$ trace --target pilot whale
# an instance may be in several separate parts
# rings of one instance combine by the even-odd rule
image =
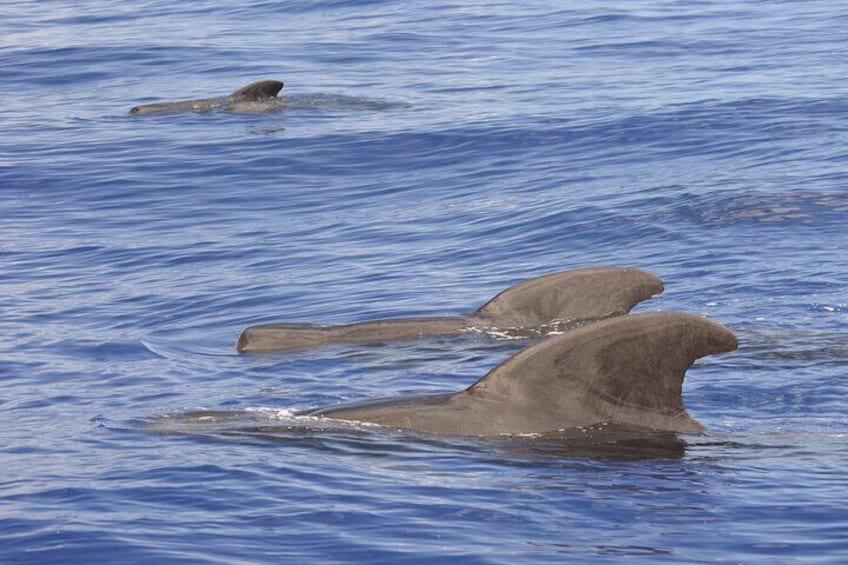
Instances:
[[[267,352],[281,350],[316,347],[339,342],[381,342],[433,335],[449,335],[472,329],[487,331],[503,331],[535,329],[540,331],[572,327],[582,323],[626,314],[638,303],[663,291],[663,282],[652,274],[638,269],[621,267],[589,267],[548,274],[522,281],[503,291],[474,312],[462,316],[406,318],[376,320],[336,326],[323,326],[300,323],[274,323],[249,326],[241,332],[236,347],[239,352]]]
[[[285,84],[277,80],[261,80],[249,84],[224,97],[157,103],[135,106],[130,110],[130,114],[164,113],[184,111],[193,111],[200,112],[216,110],[229,111],[266,111],[283,108],[285,104],[285,100],[278,98],[278,94]]]
[[[469,387],[459,392],[398,399],[381,400],[305,411],[300,415],[376,424],[397,429],[418,431],[442,435],[495,437],[548,433],[570,429],[609,425],[627,429],[666,432],[699,432],[706,429],[687,413],[681,395],[685,373],[695,360],[706,355],[734,350],[738,346],[735,335],[721,324],[692,314],[672,312],[649,312],[607,319],[551,337],[512,356]]]

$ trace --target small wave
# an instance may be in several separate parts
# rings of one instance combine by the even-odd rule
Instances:
[[[324,93],[314,93],[310,94],[298,94],[285,96],[285,110],[334,110],[367,111],[378,111],[409,107],[409,103],[398,102],[381,99],[376,99]]]
[[[224,410],[202,409],[168,413],[148,418],[145,422],[150,431],[167,435],[247,435],[277,439],[282,435],[291,435],[296,438],[297,434],[326,433],[341,432],[354,434],[370,428],[381,427],[376,424],[342,420],[299,414],[293,409],[260,406],[246,408],[242,410]]]
[[[490,326],[482,327],[473,326],[463,331],[473,333],[482,334],[496,339],[507,340],[518,340],[541,337],[560,335],[568,331],[573,330],[606,318],[609,316],[600,316],[592,319],[570,320],[556,319],[547,324],[529,327],[494,327]]]

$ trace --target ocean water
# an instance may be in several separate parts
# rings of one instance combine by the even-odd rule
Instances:
[[[94,2],[9,0],[0,5],[0,441],[0,563],[180,563],[566,563],[570,562],[841,563],[848,557],[848,69],[848,5],[832,1],[422,2],[392,1]],[[244,325],[274,321],[344,323],[381,317],[454,314],[473,310],[511,283],[540,274],[591,264],[640,267],[663,278],[667,290],[636,310],[680,310],[708,316],[732,328],[740,340],[738,352],[702,359],[688,372],[683,399],[708,433],[680,436],[678,450],[598,454],[521,441],[442,438],[370,427],[291,425],[291,411],[376,397],[459,390],[529,343],[478,335],[256,355],[237,355],[233,344]],[[272,114],[206,113],[130,116],[136,104],[223,95],[262,77],[281,79],[295,105]],[[215,411],[215,419],[190,418],[197,409]]]

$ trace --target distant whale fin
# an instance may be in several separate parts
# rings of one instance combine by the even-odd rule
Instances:
[[[521,282],[502,292],[477,311],[465,316],[397,319],[369,321],[339,326],[319,326],[304,324],[278,323],[256,325],[243,329],[236,346],[239,352],[262,352],[319,346],[340,342],[379,342],[433,335],[455,334],[470,328],[481,329],[537,328],[550,324],[592,321],[628,313],[635,304],[663,291],[662,281],[654,275],[637,269],[617,267],[596,267],[578,269],[545,275]]]
[[[130,114],[139,114],[160,113],[184,111],[195,111],[199,112],[225,109],[232,111],[257,111],[253,104],[238,104],[259,101],[269,101],[279,102],[276,98],[278,93],[283,87],[283,82],[275,80],[260,80],[244,86],[227,97],[210,98],[157,103],[135,106],[130,110]],[[282,107],[280,103],[275,107]]]
[[[738,343],[732,332],[720,324],[691,314],[668,312],[653,312],[613,318],[551,338],[518,353],[494,369],[462,393],[499,408],[490,417],[504,420],[507,429],[535,431],[599,423],[614,423],[658,430],[699,431],[704,428],[686,412],[681,395],[685,372],[696,359],[706,355],[734,350]]]
[[[636,304],[663,291],[663,283],[659,278],[645,271],[631,268],[615,267],[588,267],[545,275],[523,281],[501,292],[478,310],[476,314],[495,319],[499,324],[517,327],[529,327],[548,324],[553,322],[604,318],[628,313]]]
[[[269,98],[276,98],[278,94],[285,84],[277,80],[261,80],[249,84],[239,89],[231,94],[229,98],[237,98],[241,100],[257,100]]]

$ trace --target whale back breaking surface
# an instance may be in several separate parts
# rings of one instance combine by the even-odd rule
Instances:
[[[336,326],[323,326],[305,323],[275,323],[250,326],[242,331],[235,347],[240,352],[265,352],[312,348],[337,343],[373,343],[416,338],[426,336],[448,335],[460,332],[468,327],[468,321],[462,317],[433,317],[379,320]]]
[[[427,336],[453,334],[469,329],[526,329],[561,323],[580,323],[628,313],[636,304],[663,290],[662,281],[654,275],[637,269],[618,267],[593,267],[577,269],[535,277],[521,282],[503,291],[475,312],[464,316],[378,320],[338,326],[319,326],[308,324],[276,323],[250,326],[240,334],[236,347],[239,352],[263,352],[321,346],[333,343],[356,342],[379,342]]]
[[[734,350],[738,344],[732,332],[720,324],[691,314],[657,312],[612,318],[550,338],[513,356],[465,390],[453,394],[385,401],[313,411],[310,415],[375,423],[386,426],[441,434],[491,436],[546,433],[570,428],[612,424],[648,430],[683,432],[699,432],[704,428],[687,413],[681,395],[686,370],[701,356]]]
[[[276,97],[285,84],[281,81],[275,80],[260,80],[249,84],[235,91],[230,96],[190,100],[157,103],[135,106],[130,110],[130,114],[166,113],[184,111],[195,111],[200,112],[216,110],[249,111],[259,111],[283,106],[282,101]],[[250,103],[259,103],[264,102],[267,106],[259,106]]]

